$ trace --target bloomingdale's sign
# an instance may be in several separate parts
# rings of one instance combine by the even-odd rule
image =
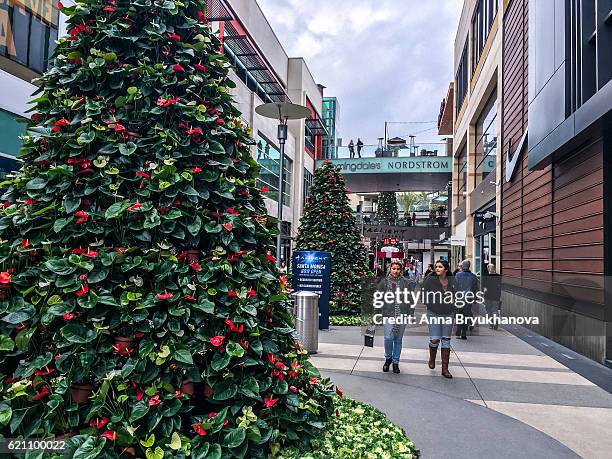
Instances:
[[[410,157],[408,158],[370,158],[348,159],[337,159],[329,161],[334,165],[340,167],[342,173],[444,173],[451,173],[452,160],[448,157],[431,157],[427,158],[417,157]]]

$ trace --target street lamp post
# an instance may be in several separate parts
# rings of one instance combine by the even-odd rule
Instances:
[[[280,151],[279,166],[278,205],[278,209],[277,213],[278,219],[278,232],[276,244],[276,262],[278,267],[281,267],[282,240],[283,202],[283,197],[284,151],[285,144],[288,132],[287,121],[306,118],[310,116],[310,110],[304,106],[288,103],[266,103],[255,108],[256,113],[264,117],[278,120],[279,123],[277,133]]]

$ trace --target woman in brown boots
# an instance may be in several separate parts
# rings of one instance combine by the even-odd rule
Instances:
[[[452,301],[447,300],[450,295],[454,296],[455,289],[454,280],[448,263],[443,260],[438,260],[435,264],[433,273],[424,280],[425,302],[427,309],[428,323],[430,336],[429,345],[430,356],[428,364],[430,369],[434,369],[438,347],[441,347],[442,367],[442,375],[451,380],[452,376],[448,369],[451,349],[450,344],[455,307]]]

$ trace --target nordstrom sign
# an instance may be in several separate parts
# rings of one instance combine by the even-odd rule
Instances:
[[[341,159],[329,160],[332,164],[341,168],[341,172],[345,174],[381,173],[451,173],[452,161],[450,157],[410,157],[406,158],[371,158]],[[319,167],[323,162],[317,161]]]

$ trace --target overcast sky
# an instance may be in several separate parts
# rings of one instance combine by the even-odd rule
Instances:
[[[257,0],[289,56],[304,57],[316,81],[326,86],[325,95],[338,97],[340,106],[340,135],[345,146],[351,138],[361,137],[365,144],[375,144],[384,133],[384,122],[436,121],[441,101],[446,95],[449,82],[453,79],[453,45],[463,1],[459,0],[312,0]],[[390,124],[390,137],[416,134],[418,142],[437,141],[437,130],[421,131],[436,127],[435,123],[423,124]]]

